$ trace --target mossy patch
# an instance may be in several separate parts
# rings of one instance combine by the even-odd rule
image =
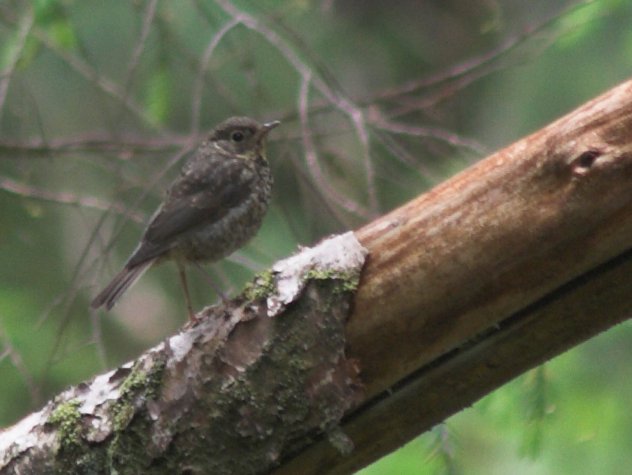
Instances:
[[[78,400],[71,400],[58,405],[49,417],[48,423],[58,426],[60,445],[62,451],[75,449],[81,445],[81,426],[80,428],[81,415],[79,411],[80,403]]]
[[[333,291],[337,293],[353,292],[358,288],[360,272],[354,271],[344,271],[328,269],[318,269],[314,268],[309,270],[305,276],[305,280],[335,280],[340,282]],[[242,294],[247,300],[252,301],[266,298],[275,292],[275,273],[271,270],[266,270],[256,275],[253,280],[246,285]]]
[[[142,362],[134,367],[121,386],[120,395],[113,410],[113,427],[115,432],[107,451],[109,463],[114,467],[125,467],[133,473],[144,473],[140,468],[145,466],[149,458],[147,447],[151,444],[148,440],[152,424],[146,408],[147,401],[158,398],[166,363],[166,355],[152,361],[148,369]]]
[[[247,284],[243,292],[245,298],[250,301],[266,298],[275,291],[275,284],[274,273],[270,269],[257,274],[252,281]]]
[[[166,362],[165,357],[155,361],[149,370],[139,367],[135,367],[125,380],[121,386],[119,398],[116,405],[113,409],[114,413],[114,429],[118,431],[124,429],[133,417],[136,410],[136,406],[138,402],[142,403],[147,399],[155,399],[158,395]],[[138,401],[140,397],[144,401]]]
[[[339,282],[334,289],[335,293],[353,292],[358,288],[360,274],[356,271],[346,271],[327,269],[312,269],[307,273],[306,278],[312,280],[335,280]]]

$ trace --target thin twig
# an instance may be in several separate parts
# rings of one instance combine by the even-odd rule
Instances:
[[[210,40],[204,52],[193,87],[191,111],[191,130],[192,134],[199,134],[199,128],[202,97],[204,82],[204,78],[207,72],[210,61],[216,48],[225,35],[241,22],[238,18],[233,18],[222,27]]]
[[[12,57],[8,61],[7,67],[5,69],[0,75],[0,115],[1,117],[6,100],[7,93],[11,79],[24,50],[28,37],[32,30],[34,22],[34,15],[32,7],[27,8],[28,14],[21,19],[17,34],[16,42]]]
[[[310,77],[308,75],[302,79],[299,95],[299,103],[298,105],[305,156],[308,167],[315,181],[320,184],[324,192],[324,196],[330,197],[348,211],[364,218],[370,218],[371,212],[358,203],[349,199],[337,191],[334,187],[329,185],[329,180],[325,177],[320,165],[310,131],[308,122],[309,96]]]
[[[372,120],[370,124],[378,129],[392,133],[413,136],[421,138],[429,138],[442,141],[454,147],[465,148],[470,150],[480,155],[482,155],[489,152],[482,144],[475,140],[466,138],[449,130],[437,127],[427,126],[414,126],[398,122],[390,121],[379,118],[376,120]]]
[[[482,54],[466,60],[446,70],[424,77],[408,81],[396,87],[387,89],[372,97],[371,101],[394,98],[413,93],[419,90],[437,86],[444,83],[473,74],[475,78],[482,77],[475,71],[498,61],[523,44],[527,41],[532,40],[534,35],[542,32],[553,25],[563,17],[575,10],[595,2],[593,0],[585,0],[569,6],[545,18],[536,24],[524,28],[522,32],[506,40],[496,47]]]
[[[24,154],[49,157],[51,153],[85,152],[98,153],[119,153],[127,156],[139,153],[161,153],[184,145],[192,140],[197,140],[197,136],[175,136],[150,138],[132,137],[134,136],[112,138],[109,134],[97,133],[91,133],[83,135],[51,139],[45,141],[40,138],[20,141],[13,141],[0,139],[0,155]]]
[[[123,88],[123,104],[127,103],[132,85],[135,72],[138,66],[141,57],[146,45],[148,36],[155,16],[158,0],[148,0],[144,15],[140,34],[129,61],[127,71],[125,85]]]
[[[106,78],[95,70],[87,63],[80,58],[59,47],[55,42],[51,40],[47,33],[37,27],[33,27],[33,35],[48,49],[59,57],[74,70],[105,93],[120,102],[129,111],[139,118],[145,125],[166,135],[168,132],[153,122],[144,109],[131,98],[126,97],[126,93],[115,83]]]
[[[378,213],[378,204],[374,169],[370,155],[368,133],[363,111],[348,98],[344,96],[338,91],[334,91],[320,76],[314,75],[311,69],[284,40],[277,32],[269,28],[258,19],[238,9],[229,0],[217,0],[217,4],[234,19],[238,19],[244,26],[260,34],[282,54],[302,78],[303,85],[307,79],[329,101],[349,118],[357,134],[362,147],[365,172],[367,183],[367,191],[369,204],[372,214]]]
[[[17,370],[24,382],[29,392],[31,403],[34,406],[38,405],[41,401],[41,391],[34,378],[24,361],[20,353],[14,348],[10,339],[2,327],[0,325],[0,340],[4,349],[3,353],[0,356],[0,361],[8,357],[12,364]]]
[[[117,203],[108,203],[93,197],[81,197],[71,193],[65,192],[52,192],[47,190],[43,190],[5,177],[0,177],[0,189],[7,192],[23,197],[39,200],[51,203],[78,206],[84,208],[93,209],[101,211],[111,211],[125,216],[133,221],[142,223],[144,219],[144,215],[130,210],[124,205]]]

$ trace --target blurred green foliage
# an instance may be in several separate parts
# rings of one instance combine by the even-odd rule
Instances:
[[[189,145],[226,116],[241,114],[284,121],[268,147],[276,182],[273,206],[257,238],[235,256],[210,267],[214,276],[229,293],[235,293],[258,270],[325,235],[355,227],[413,197],[488,153],[537,129],[604,90],[628,78],[632,65],[632,4],[624,0],[582,2],[497,0],[404,2],[262,1],[103,2],[95,0],[8,0],[0,4],[0,334],[0,426],[13,423],[64,388],[134,357],[176,330],[186,317],[174,269],[167,265],[151,270],[110,315],[89,313],[88,300],[124,262]],[[632,462],[632,421],[628,409],[632,391],[632,327],[626,323],[519,378],[362,472],[368,474],[508,473],[561,474],[626,473]],[[194,300],[200,308],[216,299],[203,277],[191,272]]]

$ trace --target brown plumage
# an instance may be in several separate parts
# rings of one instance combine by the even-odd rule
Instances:
[[[130,286],[134,284],[151,265],[167,259],[174,259],[179,267],[190,317],[194,319],[184,273],[185,262],[215,261],[225,257],[246,244],[258,230],[268,206],[271,192],[272,178],[265,154],[266,134],[280,122],[261,124],[247,117],[233,117],[219,124],[198,148],[184,166],[180,175],[170,186],[163,202],[151,218],[139,244],[127,261],[124,267],[94,299],[91,304],[92,308],[104,307],[110,310]]]

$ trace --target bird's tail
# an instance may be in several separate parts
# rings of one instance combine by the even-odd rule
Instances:
[[[128,288],[132,286],[151,265],[154,261],[150,260],[130,268],[126,267],[114,277],[110,283],[95,297],[91,303],[91,308],[96,309],[103,306],[108,310],[112,308]]]

